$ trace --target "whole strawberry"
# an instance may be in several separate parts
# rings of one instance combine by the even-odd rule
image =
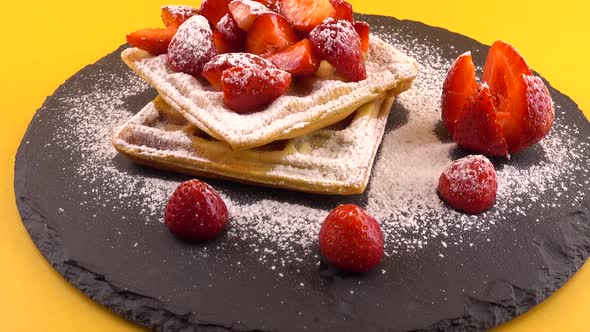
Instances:
[[[190,180],[180,184],[171,197],[165,211],[165,224],[173,234],[183,239],[197,241],[204,241],[212,239],[219,235],[226,226],[228,219],[228,212],[225,204],[217,192],[207,184],[197,180]]]
[[[319,238],[320,251],[325,259],[334,266],[343,270],[354,272],[365,272],[370,270],[381,261],[383,254],[383,236],[379,223],[370,215],[361,208],[352,204],[346,204],[339,206],[332,210],[323,223],[320,231]]]
[[[495,203],[497,188],[497,182],[496,173],[493,164],[486,157],[479,155],[472,155],[455,161],[440,175],[438,189],[439,196],[452,207],[456,209],[475,214],[488,210]]]

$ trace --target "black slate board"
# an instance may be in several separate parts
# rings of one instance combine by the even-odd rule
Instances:
[[[120,223],[122,217],[132,220],[139,215],[135,206],[116,212],[104,205],[98,218],[87,211],[76,207],[78,199],[93,188],[78,188],[75,184],[79,175],[67,168],[70,153],[64,146],[46,145],[58,129],[67,131],[67,123],[55,120],[66,99],[96,88],[95,76],[108,74],[115,78],[129,74],[119,58],[121,48],[98,62],[85,68],[58,89],[35,115],[18,151],[15,170],[15,189],[19,211],[31,238],[45,257],[66,279],[93,299],[125,318],[155,330],[244,331],[325,331],[482,330],[495,326],[523,313],[558,289],[587,259],[590,248],[590,193],[574,203],[565,197],[558,203],[566,207],[543,213],[543,222],[531,222],[539,217],[533,213],[494,228],[490,241],[475,237],[476,249],[464,250],[459,246],[446,250],[447,260],[439,260],[438,251],[428,247],[416,253],[385,260],[382,267],[388,270],[387,274],[375,272],[363,276],[342,274],[322,264],[318,267],[313,261],[299,272],[308,286],[304,292],[260,265],[239,245],[232,251],[212,251],[201,264],[186,264],[186,258],[176,253],[203,250],[216,244],[192,245],[176,240],[160,224]],[[462,50],[473,50],[476,63],[482,63],[488,47],[466,37],[411,21],[401,21],[387,17],[359,15],[376,29],[392,29],[440,48],[449,62]],[[587,142],[590,136],[590,126],[574,102],[550,87],[555,104],[561,106],[557,113],[557,120],[578,128],[578,133],[570,138],[577,142]],[[280,190],[264,189],[249,199],[277,198],[328,208],[342,201],[364,202],[364,196],[348,198],[324,198]],[[112,161],[123,171],[142,176],[184,180],[182,176],[171,175],[136,166],[122,157]],[[129,97],[123,108],[136,112],[156,95],[153,91]],[[112,237],[131,244],[139,238],[151,246],[149,256],[132,248],[110,245]],[[579,184],[586,180],[589,165],[581,163],[571,167],[570,182]],[[511,162],[524,168],[535,163],[535,148],[531,152],[515,156]],[[248,192],[250,187],[213,181],[214,185],[234,192],[238,196]],[[357,297],[348,293],[352,286],[357,290]],[[67,213],[60,213],[56,207],[64,207]],[[397,127],[392,121],[388,130]],[[241,261],[241,265],[227,263]]]

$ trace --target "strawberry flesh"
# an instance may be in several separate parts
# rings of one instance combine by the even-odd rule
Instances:
[[[248,31],[245,46],[246,52],[262,56],[267,57],[284,49],[289,46],[298,42],[299,38],[287,20],[279,14],[273,13],[268,13],[260,16],[256,19]]]
[[[293,25],[296,30],[307,33],[323,22],[326,18],[334,16],[336,12],[329,0],[281,0],[281,14],[285,16],[289,22]]]
[[[198,14],[198,10],[196,8],[188,6],[163,6],[161,9],[161,15],[163,23],[166,27],[173,26],[178,27],[187,20],[191,17]]]
[[[309,39],[304,39],[299,42],[267,58],[280,69],[284,70],[290,73],[294,76],[308,76],[313,74],[319,69],[320,60],[315,51],[314,47]]]
[[[144,29],[128,34],[126,37],[128,43],[133,46],[146,51],[154,55],[159,55],[167,53],[168,47],[172,40],[177,30],[178,29],[172,26],[164,29]]]
[[[331,5],[332,5],[335,10],[334,18],[335,17],[341,19],[346,20],[350,22],[354,22],[353,12],[353,8],[351,4],[343,0],[330,0]]]
[[[186,73],[195,76],[199,76],[204,66],[216,53],[215,47],[212,38],[212,32],[206,19],[203,16],[197,15],[192,17],[181,25],[171,42],[168,48],[168,62],[169,66],[173,71]]]
[[[337,72],[344,76],[347,80],[355,82],[363,80],[367,77],[365,64],[362,51],[361,41],[359,36],[351,23],[345,20],[337,20],[333,18],[328,18],[309,33],[309,37],[317,52],[321,59],[327,61],[336,68]]]
[[[234,67],[250,67],[263,69],[264,68],[276,68],[272,62],[258,56],[248,53],[227,53],[218,55],[212,58],[204,67],[202,74],[216,90],[221,90],[221,77],[224,70]]]
[[[472,155],[455,161],[440,175],[437,191],[442,199],[455,209],[474,214],[483,212],[492,207],[496,199],[497,189],[497,179],[495,170],[493,165],[486,157],[479,155]]]
[[[353,23],[353,26],[358,35],[359,35],[361,43],[361,48],[363,53],[367,53],[369,46],[369,42],[370,26],[367,22],[357,21]]]
[[[351,272],[359,273],[368,271],[375,267],[381,260],[383,256],[383,234],[380,226],[376,219],[370,215],[361,208],[352,204],[346,204],[337,207],[331,211],[322,224],[319,235],[319,245],[322,256],[332,265],[340,269]]]
[[[278,13],[280,12],[281,0],[254,0],[262,4],[272,11]]]
[[[475,69],[470,52],[466,52],[458,57],[451,67],[443,84],[442,95],[442,120],[452,138],[454,134],[456,125],[464,110],[466,102],[477,93],[478,86],[475,74]]]
[[[283,70],[272,68],[238,67],[232,67],[223,71],[221,79],[221,83],[225,106],[239,114],[260,111],[287,91],[291,83],[291,75]]]
[[[474,97],[470,98],[464,106],[464,110],[457,120],[453,136],[453,140],[463,149],[491,156],[508,156],[508,147],[501,128],[497,122],[496,114],[490,90],[484,83]]]
[[[260,16],[266,13],[271,13],[272,11],[262,4],[258,2],[251,0],[233,0],[229,5],[229,9],[232,16],[242,30],[248,31],[256,19]]]
[[[201,6],[199,10],[199,14],[205,17],[208,21],[212,27],[216,26],[220,19],[224,16],[229,13],[228,3],[232,0],[202,0]]]
[[[238,52],[243,51],[246,37],[246,32],[239,28],[236,22],[230,14],[226,14],[218,23],[213,31],[213,40],[218,54],[227,53]]]

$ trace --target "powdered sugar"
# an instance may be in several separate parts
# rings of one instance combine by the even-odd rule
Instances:
[[[195,76],[200,74],[204,66],[216,53],[212,38],[212,31],[206,18],[199,15],[195,15],[182,24],[174,36],[169,46],[167,55],[168,63],[172,69],[178,72],[183,72]]]
[[[421,73],[410,90],[399,97],[394,111],[391,115],[392,125],[387,131],[374,167],[370,186],[363,198],[328,198],[285,192],[270,194],[254,186],[244,186],[245,190],[235,194],[235,188],[220,181],[216,187],[228,206],[231,225],[221,245],[208,249],[219,250],[237,243],[247,246],[252,255],[280,275],[284,275],[286,265],[313,264],[318,260],[315,244],[321,223],[332,207],[343,201],[352,201],[360,204],[381,222],[386,242],[386,255],[403,254],[420,250],[428,245],[444,244],[440,249],[441,260],[447,256],[445,250],[457,245],[477,246],[478,236],[484,239],[493,236],[495,227],[504,227],[519,216],[524,216],[535,210],[537,215],[543,215],[558,207],[566,196],[574,205],[586,197],[590,174],[587,163],[583,161],[590,153],[589,143],[571,140],[578,132],[577,128],[566,125],[561,119],[566,111],[556,104],[556,122],[550,135],[527,152],[537,157],[529,164],[517,166],[518,155],[509,161],[497,160],[498,192],[496,205],[489,211],[479,216],[463,215],[444,206],[436,194],[436,184],[443,169],[460,153],[452,143],[440,138],[440,96],[442,83],[451,62],[443,57],[438,49],[421,40],[375,27],[383,37],[418,59],[422,66]],[[64,146],[74,157],[66,162],[76,170],[80,187],[92,187],[99,182],[102,190],[79,198],[81,207],[88,209],[109,209],[124,211],[128,205],[140,206],[140,215],[121,220],[122,223],[133,222],[138,227],[161,220],[167,199],[179,182],[164,172],[148,175],[141,170],[133,173],[121,171],[113,162],[117,155],[110,142],[112,132],[132,115],[124,107],[126,98],[143,93],[149,87],[133,74],[117,76],[106,71],[93,79],[97,87],[94,92],[62,101],[65,111],[62,120],[69,130],[57,131],[52,143]],[[571,173],[572,167],[579,174],[586,174],[585,183]],[[201,255],[199,248],[194,248],[193,255]],[[246,191],[248,199],[242,197]]]

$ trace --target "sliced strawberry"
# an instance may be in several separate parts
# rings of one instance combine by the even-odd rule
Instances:
[[[281,0],[281,14],[285,16],[289,22],[293,25],[295,29],[304,32],[309,32],[324,21],[326,18],[334,16],[336,12],[329,0]]]
[[[508,156],[508,147],[501,128],[497,122],[496,114],[490,90],[487,84],[483,84],[474,97],[469,99],[464,107],[464,111],[459,116],[457,120],[453,136],[453,140],[462,148],[471,151],[484,154],[490,156]]]
[[[131,33],[126,36],[127,42],[131,45],[146,51],[154,55],[158,55],[167,53],[168,47],[177,30],[176,26],[163,29],[144,29]]]
[[[199,14],[205,17],[208,21],[212,27],[216,26],[220,19],[224,16],[229,13],[228,5],[232,0],[202,0],[201,6],[199,10]]]
[[[314,74],[319,69],[320,60],[315,51],[314,47],[309,39],[304,39],[299,42],[267,58],[280,69],[284,70],[290,73],[294,76],[306,76]]]
[[[239,52],[243,50],[246,37],[246,32],[239,28],[236,22],[230,14],[226,14],[218,23],[213,32],[213,39],[218,54],[224,53]]]
[[[205,17],[197,15],[189,19],[179,27],[168,48],[168,64],[173,71],[186,73],[195,76],[200,74],[204,66],[212,57],[216,55],[216,51],[212,39],[212,32],[208,23]]]
[[[166,27],[173,26],[179,27],[183,23],[191,17],[198,14],[198,10],[196,8],[189,6],[162,6],[161,9],[161,15],[163,22]]]
[[[447,75],[443,85],[442,94],[442,120],[450,135],[453,137],[457,121],[461,116],[465,107],[466,102],[477,92],[478,87],[475,74],[475,69],[470,52],[466,52],[458,57],[453,64]]]
[[[291,83],[291,75],[283,70],[272,68],[238,67],[233,67],[223,71],[221,82],[225,105],[230,109],[238,113],[248,113],[262,110],[266,106],[271,103],[287,91]]]
[[[254,0],[264,5],[269,9],[274,12],[278,13],[280,12],[281,0]]]
[[[263,14],[267,13],[271,13],[272,11],[262,4],[258,2],[251,0],[233,0],[229,5],[229,9],[231,14],[237,23],[239,27],[245,31],[248,31],[256,19]]]
[[[345,20],[337,20],[332,18],[328,18],[310,32],[309,37],[317,52],[321,59],[325,60],[335,67],[337,71],[350,81],[360,81],[366,79],[366,70],[362,50],[360,38],[351,23]]]
[[[202,74],[216,90],[221,90],[221,77],[224,70],[234,67],[250,67],[263,69],[264,68],[276,68],[272,62],[258,56],[248,53],[227,53],[218,55],[212,58],[204,67]]]
[[[330,0],[331,5],[332,5],[335,10],[335,14],[334,17],[341,19],[346,20],[350,22],[354,22],[353,12],[353,8],[351,4],[343,0]]]
[[[369,42],[370,26],[367,22],[357,21],[353,23],[353,26],[358,35],[359,35],[361,43],[361,48],[363,53],[367,53],[369,46]]]
[[[299,38],[287,20],[279,14],[273,13],[266,13],[257,18],[248,31],[246,41],[245,48],[247,52],[266,57],[284,49],[289,46],[298,42]]]

